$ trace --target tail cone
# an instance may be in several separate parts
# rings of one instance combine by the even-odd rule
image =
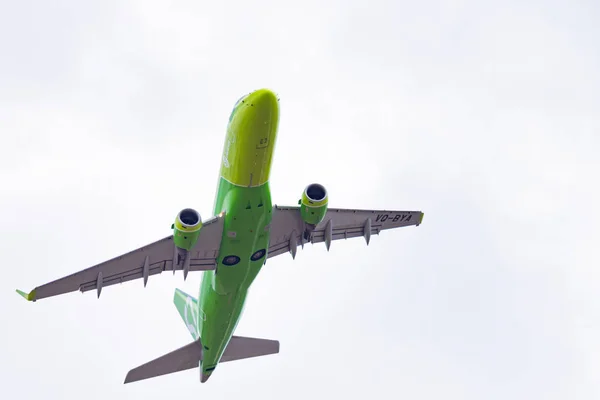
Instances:
[[[210,377],[211,375],[210,371],[209,373],[205,373],[203,370],[201,373],[201,380],[200,378],[201,383],[205,383]]]

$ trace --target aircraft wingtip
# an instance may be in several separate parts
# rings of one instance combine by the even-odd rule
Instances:
[[[29,293],[26,293],[18,289],[16,291],[17,293],[28,301],[33,301],[35,297],[35,290],[33,290]]]
[[[127,384],[133,381],[131,378],[131,371],[129,371],[126,376],[124,380],[123,384]]]

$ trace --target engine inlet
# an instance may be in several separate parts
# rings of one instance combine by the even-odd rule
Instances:
[[[181,223],[185,226],[190,227],[197,225],[200,221],[200,216],[198,212],[192,209],[188,208],[183,210],[182,210],[179,215],[179,219]]]
[[[307,185],[306,192],[305,192],[307,197],[311,200],[315,202],[322,201],[327,195],[326,189],[322,185],[318,184],[315,183],[308,186]]]

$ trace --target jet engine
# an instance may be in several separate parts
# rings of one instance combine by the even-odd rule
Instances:
[[[186,208],[179,212],[176,217],[175,222],[171,227],[174,231],[173,235],[173,239],[175,246],[173,258],[173,274],[175,274],[176,267],[183,259],[183,274],[185,280],[190,269],[191,257],[190,251],[195,245],[198,240],[202,226],[202,222],[200,214],[195,210],[190,208]]]
[[[200,214],[195,209],[187,208],[179,212],[176,217],[175,222],[171,227],[174,231],[173,236],[174,243],[177,248],[189,251],[194,247],[199,237],[200,231],[202,227],[202,222]]]
[[[316,183],[312,183],[306,187],[299,202],[300,206],[301,217],[311,231],[322,221],[327,211],[328,205],[328,195],[324,186]]]

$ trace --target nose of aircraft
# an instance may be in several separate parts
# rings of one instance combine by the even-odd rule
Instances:
[[[268,89],[259,89],[239,99],[235,105],[230,116],[229,123],[236,124],[235,120],[244,120],[248,121],[256,118],[261,119],[274,120],[278,120],[279,110],[279,103],[278,96],[272,91]]]
[[[255,107],[256,109],[261,111],[268,110],[278,110],[278,99],[276,94],[272,91],[268,89],[260,89],[253,92],[246,98],[245,102],[250,104],[251,107]]]
[[[221,171],[221,176],[231,183],[240,186],[255,186],[264,184],[268,180],[279,120],[279,103],[277,95],[269,89],[259,89],[239,99],[231,113],[227,130],[227,135],[223,153],[223,159]]]

